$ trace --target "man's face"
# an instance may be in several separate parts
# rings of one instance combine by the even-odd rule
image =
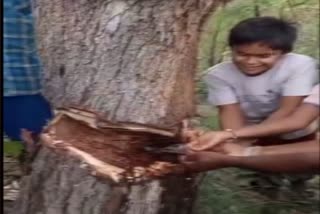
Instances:
[[[272,68],[275,64],[281,57],[283,55],[281,50],[274,50],[266,45],[259,43],[251,43],[253,44],[248,44],[236,46],[232,48],[232,57],[233,61],[240,70],[247,75],[251,76],[255,76],[263,73]]]

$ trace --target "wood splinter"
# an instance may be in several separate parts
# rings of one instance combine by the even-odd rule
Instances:
[[[52,140],[49,134],[41,134],[41,138],[44,143],[48,146],[52,148],[58,149],[61,148],[68,151],[68,154],[78,158],[84,163],[88,164],[94,170],[99,174],[108,177],[114,181],[115,182],[119,182],[123,180],[123,176],[125,172],[125,170],[101,161],[89,154],[78,149],[74,147],[69,144],[62,142],[64,141],[59,141],[59,146],[57,146],[58,144]]]

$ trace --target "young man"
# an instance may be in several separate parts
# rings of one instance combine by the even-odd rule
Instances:
[[[21,130],[26,129],[35,136],[40,133],[47,120],[51,118],[52,114],[48,103],[41,94],[41,69],[35,41],[34,26],[30,0],[3,0],[4,9],[3,24],[4,29],[3,40],[3,81],[4,85],[3,110],[3,117],[4,131],[7,136],[13,140],[21,140]]]
[[[193,152],[189,154],[182,160],[188,170],[193,171],[204,171],[227,167],[237,167],[262,171],[282,173],[307,173],[311,172],[320,173],[320,145],[317,139],[304,142],[273,146],[264,146],[242,147],[237,144],[233,144],[229,142],[225,144],[226,140],[234,138],[234,136],[243,137],[253,137],[262,136],[270,134],[276,134],[304,128],[312,121],[319,116],[319,107],[320,103],[319,90],[319,83],[312,91],[311,95],[304,99],[303,104],[290,116],[279,121],[271,122],[267,124],[263,124],[241,128],[233,133],[227,132],[217,132],[204,134],[194,141],[190,146],[194,150],[216,150],[215,147],[220,143],[220,151],[223,151],[225,154],[213,152]]]
[[[220,123],[222,129],[231,131],[236,130],[248,125],[257,124],[266,124],[280,120],[291,114],[301,103],[305,96],[309,95],[312,88],[318,81],[316,63],[313,59],[307,56],[291,53],[296,37],[296,30],[294,26],[287,22],[271,17],[259,17],[245,20],[236,25],[231,31],[229,37],[229,42],[232,52],[232,62],[227,62],[219,64],[211,68],[205,78],[209,93],[208,98],[209,102],[218,107]],[[299,141],[312,139],[317,129],[316,124],[312,124],[293,133],[279,136],[274,140],[280,142],[279,139]]]
[[[268,136],[295,131],[298,130],[302,130],[310,125],[314,121],[319,117],[320,89],[318,83],[313,89],[311,93],[296,110],[295,112],[288,116],[282,119],[267,123],[258,124],[258,125],[247,126],[231,131],[213,131],[205,133],[192,141],[189,145],[190,148],[197,151],[205,150],[213,148],[219,144],[227,141],[228,140],[239,139],[254,138]]]

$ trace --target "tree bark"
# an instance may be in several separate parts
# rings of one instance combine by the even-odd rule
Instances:
[[[166,146],[180,141],[175,132],[130,124],[109,124],[107,128],[106,121],[98,121],[97,117],[83,111],[66,110],[66,112],[61,113],[46,127],[41,136],[42,147],[33,164],[31,174],[24,179],[20,196],[15,206],[14,213],[24,214],[33,213],[71,214],[86,213],[133,213],[189,213],[195,189],[194,182],[188,175],[182,176],[168,176],[172,172],[183,172],[183,167],[178,163],[177,155],[169,154],[153,154],[144,151],[143,146],[147,145]],[[166,179],[158,180],[165,175]],[[105,125],[100,127],[101,122]],[[86,113],[85,117],[82,113]]]
[[[201,24],[217,4],[225,1],[203,0],[83,0],[36,0],[34,4],[37,21],[37,28],[40,54],[42,59],[44,72],[44,93],[55,108],[64,108],[73,106],[93,112],[99,112],[99,118],[114,123],[141,124],[159,129],[174,129],[184,119],[194,115],[194,80],[198,40]],[[146,182],[129,184],[114,183],[102,176],[91,176],[90,170],[81,167],[82,162],[90,165],[89,160],[70,155],[50,146],[57,136],[59,141],[72,141],[78,150],[100,162],[127,170],[108,159],[104,160],[98,154],[119,143],[115,141],[105,147],[94,146],[101,143],[96,136],[101,132],[91,130],[90,125],[86,124],[86,129],[71,129],[71,122],[64,129],[50,138],[43,132],[42,146],[34,162],[31,174],[25,178],[21,196],[13,213],[26,214],[42,213],[47,214],[100,214],[105,213],[120,214],[171,214],[190,213],[196,188],[195,181],[187,179],[183,176],[168,176],[160,180],[156,177]],[[123,151],[118,154],[117,158],[133,155],[126,153],[131,150],[122,147]],[[79,147],[82,138],[76,136],[86,138],[86,147]],[[121,139],[119,144],[129,146],[130,142]],[[73,136],[63,137],[66,130]],[[151,159],[147,163],[152,165],[157,160]],[[149,139],[148,144],[156,144],[153,139]],[[74,120],[77,125],[83,125],[80,121]],[[139,157],[146,155],[140,153]]]
[[[151,0],[122,1],[118,0],[104,0],[92,1],[88,0],[76,1],[48,0],[37,0],[36,5],[38,16],[38,30],[39,46],[45,72],[45,94],[55,107],[70,106],[70,105],[101,112],[110,120],[123,121],[128,121],[165,126],[175,124],[182,119],[191,115],[194,110],[193,78],[195,70],[200,22],[205,14],[200,13],[213,7],[214,0],[210,5],[194,0],[161,1]]]

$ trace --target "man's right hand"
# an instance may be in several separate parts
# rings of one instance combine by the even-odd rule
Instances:
[[[183,142],[185,143],[189,143],[194,141],[198,139],[201,135],[205,133],[205,131],[201,129],[197,128],[191,128],[188,120],[183,120],[182,123],[181,137]]]
[[[213,149],[217,146],[222,143],[224,143],[228,140],[233,138],[232,133],[225,131],[210,131],[212,132],[207,132],[197,137],[194,137],[190,143],[188,145],[189,148],[196,151],[212,150]]]

